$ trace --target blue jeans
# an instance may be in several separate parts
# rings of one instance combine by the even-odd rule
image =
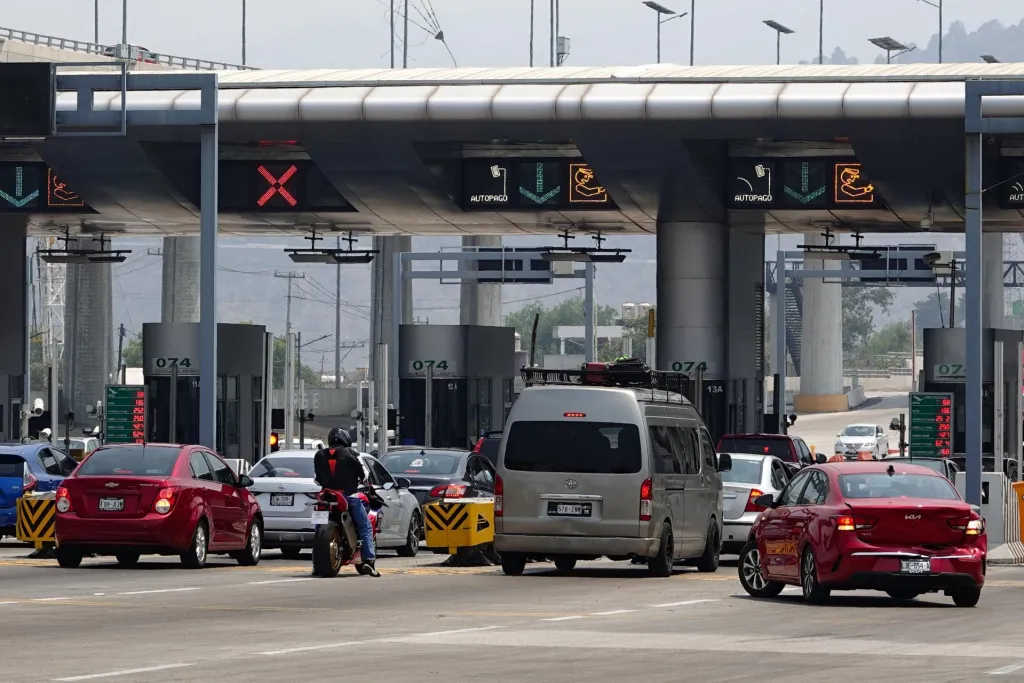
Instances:
[[[346,497],[356,530],[361,542],[361,557],[363,561],[371,563],[375,561],[375,551],[373,533],[368,516],[367,511],[362,501],[353,495],[352,497]]]

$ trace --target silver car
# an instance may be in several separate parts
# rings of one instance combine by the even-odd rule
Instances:
[[[264,548],[280,548],[285,557],[293,559],[298,557],[302,549],[311,547],[315,531],[311,521],[314,503],[321,488],[315,481],[313,461],[315,451],[308,450],[278,451],[257,462],[248,474],[255,481],[250,490],[260,504],[264,521]],[[377,538],[377,549],[396,549],[401,556],[412,557],[418,552],[422,526],[421,514],[417,500],[408,489],[409,481],[400,478],[396,480],[374,457],[361,453],[360,458],[367,477],[387,504],[381,515],[381,530]]]
[[[747,541],[753,524],[764,509],[753,502],[762,495],[771,494],[777,498],[791,476],[791,471],[780,458],[770,455],[731,453],[732,468],[723,474],[724,516],[722,553],[738,555]]]

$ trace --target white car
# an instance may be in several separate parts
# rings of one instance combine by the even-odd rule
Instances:
[[[781,459],[772,455],[731,453],[732,467],[729,471],[722,473],[723,487],[723,541],[721,553],[726,554],[739,554],[748,539],[752,525],[764,509],[755,505],[754,501],[762,495],[771,494],[777,498],[791,477],[791,471]]]
[[[316,451],[308,450],[278,451],[257,462],[248,473],[254,483],[250,490],[260,504],[264,521],[264,548],[280,548],[285,557],[293,559],[298,557],[302,549],[312,547],[315,529],[311,521],[314,503],[321,487],[315,482],[313,460]],[[377,549],[395,549],[401,557],[412,557],[418,553],[423,520],[417,498],[408,490],[409,482],[401,478],[396,480],[375,458],[367,454],[361,454],[360,459],[367,477],[387,504],[381,512],[381,530],[377,538]]]
[[[889,448],[888,436],[881,426],[874,424],[849,424],[838,434],[834,449],[835,455],[839,455],[849,460],[855,460],[860,458],[860,454],[865,452],[870,453],[873,459],[880,459],[887,456]]]

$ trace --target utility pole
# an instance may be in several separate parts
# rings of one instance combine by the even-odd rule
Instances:
[[[336,278],[335,343],[336,351],[335,356],[334,371],[335,379],[334,384],[335,388],[341,388],[341,383],[340,367],[341,360],[340,356],[341,346],[341,306],[340,302],[342,274],[341,273],[341,264],[336,265]],[[338,236],[336,246],[340,252],[340,246],[341,238]]]
[[[301,339],[301,331],[297,333],[295,349],[296,353],[296,364],[298,375],[299,397],[298,401],[299,405],[298,411],[299,415],[299,450],[305,449],[304,439],[305,429],[305,382],[302,376],[301,351],[302,346]]]
[[[530,31],[529,60],[529,66],[534,67],[534,55],[535,21],[535,0],[530,0]]]
[[[117,365],[116,374],[117,372],[118,381],[122,384],[126,384],[126,365],[123,361],[123,344],[127,333],[123,322],[118,329],[118,342]]]
[[[404,0],[404,8],[403,17],[404,21],[403,38],[403,69],[408,68],[408,40],[409,20],[408,16],[409,4],[409,0]]]
[[[691,20],[690,35],[690,48],[689,65],[694,67],[695,43],[695,0],[691,0],[691,5],[690,16]]]
[[[95,0],[94,5],[94,43],[98,45],[99,43],[99,0]]]
[[[242,0],[242,14],[241,21],[242,19],[241,34],[241,48],[242,66],[246,66],[246,44],[247,4],[246,0]]]
[[[390,68],[395,69],[395,0],[391,0],[390,5]]]
[[[128,15],[127,4],[127,0],[122,0],[122,44],[127,46],[127,21]]]
[[[824,0],[820,0],[819,15],[819,65],[823,65],[824,56],[823,41],[824,10]]]
[[[288,280],[286,311],[286,343],[284,377],[285,407],[285,430],[286,448],[292,448],[292,441],[294,434],[295,400],[295,367],[296,349],[295,339],[292,333],[291,318],[292,286],[294,280],[306,278],[304,274],[293,272],[283,273],[275,271],[274,277]]]

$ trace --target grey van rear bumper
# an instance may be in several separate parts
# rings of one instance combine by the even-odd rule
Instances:
[[[495,550],[499,552],[513,552],[543,555],[567,554],[572,555],[621,556],[634,555],[644,557],[653,557],[657,555],[661,542],[660,538],[589,537],[583,536],[544,536],[497,534],[494,540]]]

